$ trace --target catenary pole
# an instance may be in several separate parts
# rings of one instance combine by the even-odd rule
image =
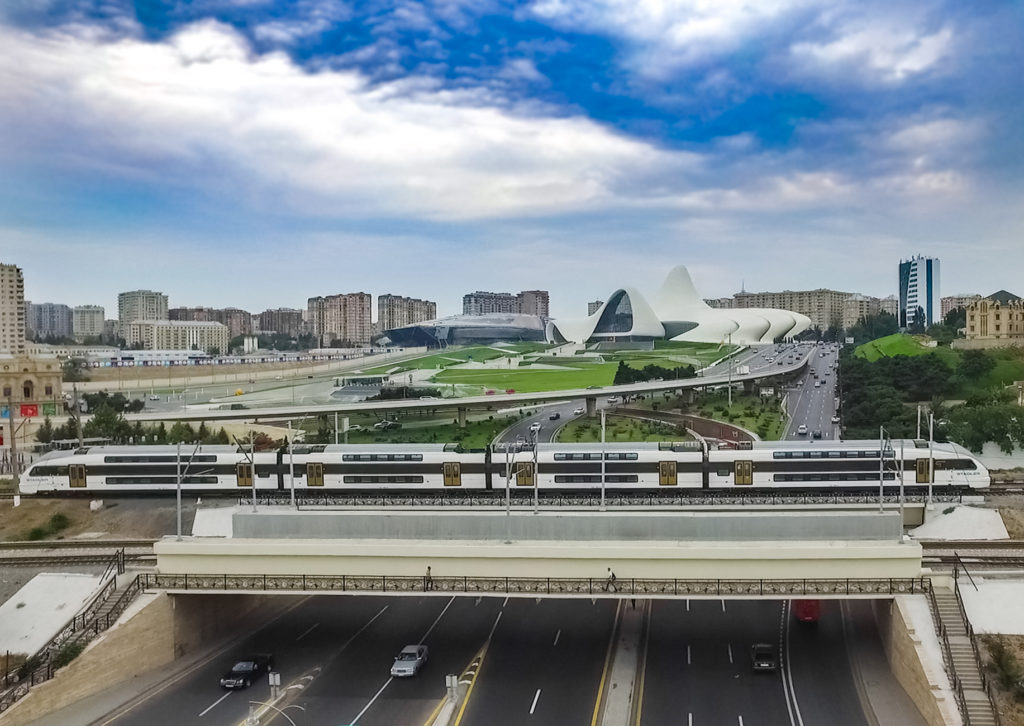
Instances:
[[[934,438],[933,434],[934,414],[930,412],[929,417],[929,456],[928,479],[928,506],[931,507],[933,503],[934,462]]]

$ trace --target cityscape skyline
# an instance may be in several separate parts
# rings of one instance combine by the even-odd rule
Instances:
[[[980,292],[1014,283],[989,281],[992,259],[1013,270],[1024,263],[1020,126],[1024,107],[1013,92],[1024,46],[1019,11],[1009,4],[898,4],[783,0],[763,6],[685,1],[662,4],[536,0],[510,4],[418,2],[350,5],[330,0],[207,2],[135,9],[93,0],[12,4],[0,7],[0,134],[20,141],[0,151],[0,233],[5,257],[24,268],[29,300],[113,307],[119,289],[159,288],[178,304],[245,308],[301,307],[303,298],[349,290],[392,291],[437,301],[439,311],[456,311],[469,288],[558,290],[551,316],[574,316],[626,271],[640,285],[655,285],[664,269],[686,263],[712,299],[739,291],[830,288],[883,297],[897,292],[895,261],[918,254],[940,258],[958,275],[944,289]]]

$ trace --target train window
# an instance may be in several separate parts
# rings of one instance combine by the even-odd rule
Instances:
[[[600,483],[600,475],[555,475],[554,480],[556,484],[563,483]]]
[[[625,460],[634,461],[638,459],[638,453],[611,453],[606,455],[606,460]]]
[[[731,473],[729,469],[722,469],[720,468],[716,470],[716,475],[720,477],[728,477]]]
[[[838,458],[842,456],[842,452],[836,451],[830,451],[826,453],[829,458]]]
[[[406,476],[383,476],[361,475],[348,475],[343,477],[343,482],[347,484],[368,484],[391,483],[423,483],[424,479],[422,476],[404,475]]]
[[[791,458],[793,452],[785,451],[777,451],[773,452],[773,459],[778,459]]]
[[[606,476],[606,482],[611,483],[634,483],[638,482],[638,475],[629,474],[625,475],[610,475]]]
[[[824,452],[818,451],[811,451],[813,452],[809,452],[810,459],[811,458],[822,458],[824,454]]]

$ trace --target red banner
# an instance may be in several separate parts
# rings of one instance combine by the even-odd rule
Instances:
[[[38,404],[20,404],[20,416],[23,418],[39,417],[39,409]]]

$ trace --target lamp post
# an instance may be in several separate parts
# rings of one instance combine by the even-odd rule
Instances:
[[[292,508],[296,508],[295,484],[294,469],[293,442],[294,437],[292,429],[292,422],[290,419],[288,422],[289,462],[290,495]],[[254,490],[255,488],[255,475],[254,477]],[[307,487],[309,483],[307,480]]]
[[[884,427],[880,426],[879,428],[880,432],[879,449],[879,513],[883,513],[884,481]]]
[[[730,415],[731,415],[732,397],[732,353],[730,349],[728,356],[728,406]],[[731,332],[728,335],[728,341],[731,349]]]
[[[600,510],[605,512],[606,506],[605,479],[606,463],[605,464],[606,457],[606,409],[601,408],[601,450],[600,454],[601,458],[600,489]]]
[[[506,442],[505,446],[506,460],[506,537],[505,544],[511,544],[510,493],[511,467],[512,467],[511,452],[511,444]]]
[[[928,500],[927,505],[930,509],[933,505],[933,493],[934,471],[934,439],[933,435],[934,417],[934,413],[929,413],[929,456],[928,479]]]
[[[534,514],[539,514],[539,486],[538,463],[538,445],[539,431],[533,431],[533,484]]]

